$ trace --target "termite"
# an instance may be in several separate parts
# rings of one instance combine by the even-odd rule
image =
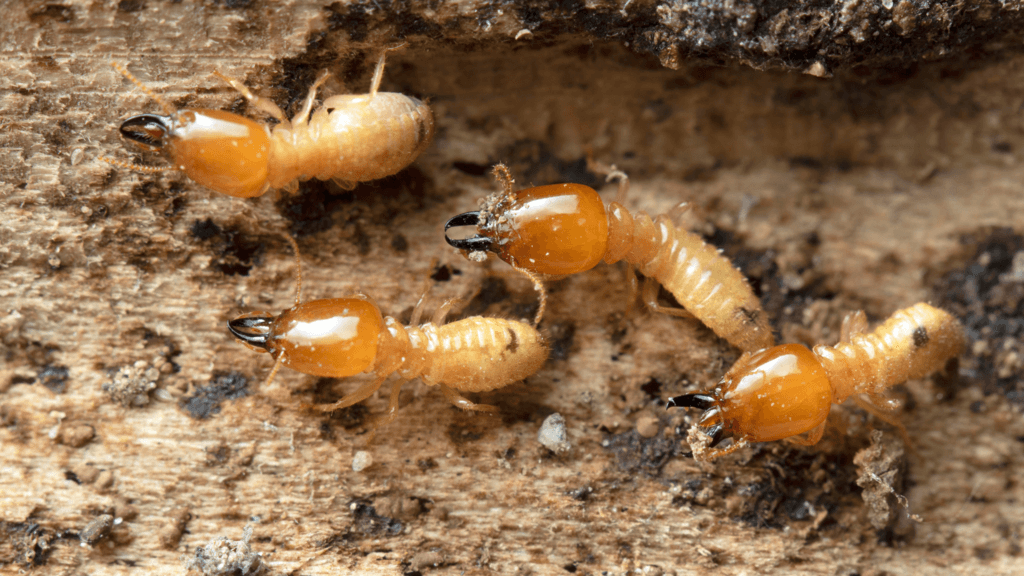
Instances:
[[[358,182],[377,179],[394,174],[410,164],[429,145],[434,129],[433,114],[429,106],[419,99],[402,94],[378,92],[385,64],[386,50],[378,61],[369,93],[331,96],[316,111],[312,111],[318,88],[331,76],[324,70],[310,88],[301,110],[290,122],[273,100],[252,94],[245,85],[218,72],[213,74],[229,84],[258,109],[279,122],[273,127],[239,115],[219,110],[192,108],[177,109],[145,86],[121,65],[112,63],[117,70],[162,107],[166,115],[140,114],[125,120],[120,127],[121,136],[146,150],[165,152],[172,166],[152,167],[102,158],[109,163],[125,168],[150,173],[179,169],[197,183],[222,194],[245,198],[260,196],[271,189],[297,190],[298,182],[314,178],[333,181],[349,190]]]
[[[641,210],[633,215],[617,201],[606,205],[594,189],[580,184],[559,184],[535,187],[513,192],[513,181],[506,166],[498,163],[493,172],[504,189],[488,198],[482,210],[456,215],[445,224],[446,241],[452,246],[469,252],[470,259],[479,259],[475,253],[490,251],[515,268],[548,275],[567,275],[591,269],[603,260],[609,264],[623,260],[666,288],[685,309],[679,309],[658,305],[656,290],[645,290],[644,300],[652,310],[677,316],[696,317],[722,338],[744,351],[753,351],[773,346],[774,339],[766,314],[747,280],[718,249],[708,244],[697,235],[677,227],[666,214],[653,219]],[[477,235],[466,238],[453,238],[447,234],[450,228],[474,225]],[[628,177],[610,166],[608,179],[620,178],[620,199],[628,186]]]
[[[391,390],[387,412],[377,421],[376,428],[388,424],[397,417],[400,387],[406,382],[418,377],[428,385],[438,386],[445,397],[459,409],[496,413],[496,406],[473,403],[459,392],[482,392],[498,389],[533,375],[547,359],[548,348],[544,338],[533,325],[513,320],[476,316],[444,324],[445,317],[457,300],[447,300],[436,312],[431,322],[417,326],[423,305],[422,297],[413,312],[412,325],[404,326],[392,317],[383,316],[373,300],[364,295],[301,302],[301,262],[296,241],[286,236],[295,251],[297,272],[295,305],[278,315],[260,311],[244,314],[227,323],[231,333],[255,351],[269,353],[276,361],[264,385],[268,386],[282,366],[307,374],[324,377],[343,378],[366,372],[372,374],[372,380],[335,402],[313,406],[319,411],[331,411],[351,406],[371,396],[394,373],[400,377]]]
[[[709,461],[737,450],[750,443],[774,441],[786,438],[803,445],[814,445],[821,439],[831,404],[841,403],[851,396],[863,407],[885,419],[875,404],[856,395],[865,394],[877,400],[886,389],[911,379],[921,378],[943,368],[948,361],[960,355],[966,343],[961,323],[949,313],[925,303],[919,303],[895,313],[872,333],[868,334],[866,317],[862,311],[846,315],[842,325],[840,342],[837,346],[817,345],[812,351],[800,344],[785,344],[752,353],[744,353],[713,390],[703,393],[682,395],[669,399],[668,406],[691,407],[705,410],[688,437],[698,459]],[[730,436],[734,443],[727,448],[708,450]],[[802,439],[793,437],[807,433]]]

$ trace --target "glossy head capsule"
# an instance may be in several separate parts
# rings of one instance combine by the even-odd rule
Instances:
[[[750,442],[764,442],[778,440],[810,431],[826,420],[832,401],[833,391],[824,369],[811,351],[802,345],[786,344],[747,355],[729,371],[715,388],[708,407],[699,425],[710,430],[720,440],[731,437],[741,437]],[[676,405],[682,405],[686,400],[679,399]],[[716,427],[721,427],[721,433],[717,432]]]
[[[260,351],[268,352],[284,366],[306,374],[327,377],[347,377],[372,369],[377,354],[381,332],[384,327],[384,321],[377,307],[365,297],[353,297],[317,300],[306,302],[284,311],[277,317],[262,313],[243,316],[229,323],[229,328],[235,336]]]
[[[121,125],[120,132],[125,138],[150,151],[161,151],[167,155],[174,168],[183,171],[192,180],[215,191],[231,196],[248,198],[262,195],[267,189],[268,163],[270,159],[271,139],[269,132],[264,125],[239,115],[223,111],[206,109],[184,109],[166,116],[144,114],[131,117]]]
[[[470,224],[478,224],[479,239],[474,239],[477,243],[486,242],[488,246],[477,245],[477,249],[488,249],[494,252],[503,260],[517,267],[544,274],[563,275],[576,273],[595,267],[605,256],[608,238],[608,221],[604,204],[597,192],[590,187],[578,184],[557,184],[531,188],[504,198],[484,213],[478,212],[463,214],[461,221],[450,221],[448,227]]]

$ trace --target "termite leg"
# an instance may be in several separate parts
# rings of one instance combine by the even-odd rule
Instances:
[[[428,289],[424,291],[414,307],[410,320],[410,325],[418,325],[422,319],[422,315],[425,304],[427,294],[429,291],[429,286]]]
[[[889,402],[884,394],[868,394],[866,395],[858,394],[851,397],[855,404],[880,420],[895,428],[906,446],[912,447],[910,437],[903,424],[893,412],[891,408],[885,405]]]
[[[316,94],[320,86],[330,77],[330,73],[326,69],[319,74],[319,76],[310,88],[301,110],[292,120],[292,126],[297,126],[305,123],[311,113],[314,102],[316,98]]]
[[[496,406],[475,403],[464,397],[455,390],[443,384],[439,384],[439,387],[446,398],[450,402],[458,408],[471,411],[490,412],[499,412]]]
[[[254,95],[242,82],[231,78],[218,71],[214,71],[212,74],[228,84],[246,98],[248,102],[258,109],[266,113],[282,123],[287,125],[287,119],[282,110],[270,99]]]
[[[312,408],[324,412],[328,412],[354,405],[366,399],[375,393],[382,385],[388,375],[386,374],[378,377],[372,381],[364,384],[355,391],[343,397],[334,403],[313,405]]]
[[[349,180],[342,179],[335,177],[330,179],[334,183],[340,188],[347,191],[353,190],[356,186],[357,182]]]
[[[642,290],[642,298],[647,308],[654,312],[666,314],[672,316],[683,318],[694,318],[694,315],[685,309],[659,305],[657,298],[661,285],[652,278],[644,278]]]
[[[386,57],[387,53],[393,51],[397,50],[405,46],[405,42],[398,45],[392,46],[384,49],[376,66],[369,93],[372,98],[377,92],[382,80]]]
[[[628,175],[623,171],[619,170],[615,165],[607,165],[597,161],[592,158],[591,152],[588,148],[587,153],[587,169],[600,176],[605,176],[605,181],[610,182],[614,180],[618,180],[618,188],[615,199],[616,203],[622,204],[628,194],[630,184]]]
[[[840,334],[840,343],[847,343],[851,342],[853,336],[867,332],[869,327],[866,316],[862,309],[857,311],[848,313],[844,317],[841,325]]]
[[[296,273],[296,282],[295,291],[296,295],[295,300],[295,305],[298,306],[301,302],[302,273],[301,258],[299,247],[296,240],[289,234],[285,233],[284,236],[293,249],[295,259]]]
[[[398,413],[400,392],[401,388],[408,380],[399,380],[394,383],[390,392],[388,406],[385,412],[380,416],[375,419],[369,424],[373,431],[372,434],[378,429],[387,425],[394,421],[397,417]]]
[[[794,436],[787,439],[792,442],[792,443],[805,446],[809,446],[817,444],[822,438],[825,428],[825,422],[823,422],[813,429],[807,432],[806,436]]]
[[[637,273],[633,266],[627,263],[625,270],[625,278],[628,288],[627,308],[624,315],[628,316],[633,313],[634,308],[637,299],[640,294],[639,278]]]
[[[681,202],[667,212],[667,217],[680,228],[680,223],[683,216],[692,209],[692,205],[688,202]]]
[[[459,298],[452,298],[445,301],[436,311],[432,319],[432,323],[436,326],[441,326],[445,321],[449,313],[453,307],[458,305],[463,301]]]
[[[431,276],[437,265],[437,259],[433,258],[428,268],[427,276],[424,280],[421,295],[414,307],[410,320],[410,325],[419,325],[425,305],[427,296],[433,286],[434,282]]]

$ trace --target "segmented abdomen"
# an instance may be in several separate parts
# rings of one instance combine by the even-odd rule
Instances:
[[[923,377],[942,368],[948,360],[959,355],[965,346],[965,338],[962,327],[958,320],[947,312],[924,303],[920,303],[895,313],[872,333],[852,336],[849,342],[841,343],[834,347],[822,345],[816,346],[813,351],[825,369],[834,390],[834,402],[842,402],[850,395],[860,393],[878,393],[891,386],[913,379]]]
[[[472,317],[438,327],[428,325],[421,327],[426,337],[424,349],[430,360],[430,365],[424,372],[422,379],[429,384],[444,384],[461,391],[478,392],[495,389],[523,379],[535,373],[547,359],[548,349],[541,334],[530,325],[521,322],[496,318]]]
[[[668,217],[660,216],[654,221],[645,213],[639,212],[633,217],[620,205],[613,203],[609,207],[609,245],[605,260],[612,263],[622,257],[645,275],[659,281],[682,306],[716,333],[743,351],[754,351],[774,346],[774,339],[766,315],[746,279],[719,250],[696,235],[676,227]]]
[[[329,98],[311,117],[307,125],[293,127],[279,136],[276,130],[270,180],[273,187],[280,188],[293,181],[315,178],[323,180],[333,179],[355,183],[377,179],[394,174],[412,163],[429,144],[433,134],[433,115],[429,106],[418,99],[396,93],[378,93],[374,95],[348,95]]]

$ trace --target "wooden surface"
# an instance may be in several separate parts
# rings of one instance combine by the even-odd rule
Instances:
[[[1000,267],[1020,250],[1024,210],[1024,58],[1000,42],[1012,21],[990,17],[991,36],[936,36],[932,53],[916,43],[855,69],[868,52],[828,51],[830,77],[743,68],[744,55],[725,45],[719,69],[677,37],[677,60],[635,43],[642,25],[676,34],[648,1],[626,6],[543,8],[535,22],[507,5],[465,2],[411,8],[403,3],[126,3],[5,2],[0,51],[0,571],[57,574],[216,573],[209,559],[234,549],[234,561],[280,573],[593,574],[1008,574],[1021,573],[1023,346],[1018,312],[998,315],[1022,300],[1024,270]],[[713,385],[738,354],[698,323],[628,310],[624,270],[606,266],[555,282],[544,328],[554,343],[553,357],[535,377],[481,397],[502,409],[499,417],[461,413],[420,382],[403,388],[401,417],[368,442],[368,423],[387,403],[382,397],[328,417],[301,410],[299,403],[337,399],[360,379],[335,383],[284,371],[268,389],[260,386],[272,363],[233,340],[224,323],[244,311],[288,308],[294,297],[294,261],[280,233],[294,233],[303,251],[305,299],[366,292],[389,314],[406,321],[432,273],[431,304],[460,295],[471,314],[529,316],[536,301],[530,286],[501,263],[471,264],[442,242],[442,223],[494,189],[489,165],[507,161],[521,186],[572,180],[599,185],[582,167],[586,150],[632,174],[629,207],[659,214],[686,200],[694,205],[683,221],[723,246],[755,281],[783,341],[834,343],[843,312],[862,307],[874,322],[918,300],[953,306],[972,323],[972,346],[955,380],[911,382],[897,392],[910,405],[902,417],[914,444],[905,454],[893,431],[851,406],[834,407],[824,442],[808,449],[775,442],[746,450],[706,471],[696,466],[682,437],[694,416],[666,410],[659,399]],[[127,116],[158,108],[108,65],[117,60],[175,105],[247,111],[243,100],[209,74],[215,70],[239,78],[292,113],[320,68],[336,73],[328,91],[365,91],[380,46],[409,43],[389,60],[383,88],[427,98],[438,120],[435,143],[411,170],[351,192],[312,182],[290,199],[272,194],[249,202],[218,196],[175,173],[151,177],[113,168],[99,157],[160,163],[124,147],[116,128]],[[993,272],[1001,304],[972,308],[961,287],[974,271]],[[572,449],[557,456],[536,441],[542,421],[555,411],[565,417]],[[913,523],[870,473],[885,474],[922,522]],[[351,469],[358,450],[373,458],[368,469]],[[774,68],[804,69],[793,59]]]

